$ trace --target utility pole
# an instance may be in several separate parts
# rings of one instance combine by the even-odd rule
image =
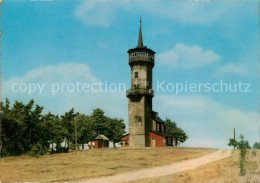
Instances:
[[[234,130],[233,134],[234,132],[233,136],[235,142],[235,127],[234,129]],[[234,148],[235,150],[235,145]]]
[[[74,122],[74,126],[75,130],[74,128],[75,132],[75,150],[77,151],[78,150],[77,141],[77,117],[75,117]]]
[[[235,127],[234,129],[234,141],[235,139]]]

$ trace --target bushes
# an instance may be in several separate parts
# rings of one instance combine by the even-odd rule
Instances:
[[[260,142],[255,142],[255,143],[253,147],[253,148],[258,149],[260,149]]]
[[[234,139],[229,139],[229,144],[227,145],[232,146],[235,148],[237,147],[239,149],[240,153],[240,160],[239,164],[240,168],[240,175],[244,176],[246,174],[245,165],[245,158],[247,153],[247,149],[250,149],[251,148],[248,141],[243,139],[245,138],[244,137],[241,133],[239,137],[240,139],[240,141],[239,142]]]
[[[244,176],[246,174],[245,165],[245,158],[247,153],[247,149],[250,149],[250,146],[247,140],[244,140],[244,137],[241,133],[239,138],[241,139],[240,142],[237,143],[238,148],[240,151],[240,175]]]
[[[83,144],[95,138],[97,134],[104,134],[112,141],[117,142],[121,140],[121,136],[125,133],[125,125],[122,119],[112,118],[105,116],[105,112],[100,109],[94,109],[92,115],[87,115],[74,112],[73,108],[61,116],[55,115],[50,112],[46,114],[42,114],[43,107],[35,104],[33,100],[26,104],[16,101],[11,107],[10,102],[7,98],[5,102],[0,102],[0,117],[2,118],[0,139],[0,158],[8,156],[15,156],[25,154],[37,157],[48,152],[49,145],[55,143],[57,147],[51,147],[51,153],[56,153],[67,152],[71,149],[75,149],[75,130],[78,144]],[[62,145],[64,141],[66,145]]]
[[[37,144],[32,146],[31,149],[28,153],[29,156],[35,157],[39,157],[41,155],[45,155],[47,152],[47,148],[45,148],[42,144],[38,143]]]

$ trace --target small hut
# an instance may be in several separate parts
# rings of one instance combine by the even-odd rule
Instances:
[[[104,135],[100,135],[102,134],[98,135],[95,139],[95,140],[90,141],[88,144],[90,149],[99,148],[105,148],[109,147],[109,139]]]

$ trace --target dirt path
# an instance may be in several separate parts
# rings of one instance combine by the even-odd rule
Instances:
[[[220,160],[221,159],[229,157],[231,154],[231,150],[219,150],[204,156],[197,158],[180,162],[173,163],[168,165],[161,166],[149,169],[142,169],[137,171],[120,174],[115,175],[111,176],[97,178],[93,179],[89,179],[85,181],[80,181],[83,183],[117,183],[131,181],[139,179],[149,178],[168,175],[183,171],[189,170],[208,163]]]

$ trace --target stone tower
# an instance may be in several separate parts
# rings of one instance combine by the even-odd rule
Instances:
[[[140,27],[137,47],[132,49],[128,49],[129,59],[129,64],[131,68],[131,89],[127,91],[128,103],[129,128],[129,135],[130,147],[145,147],[150,146],[149,137],[149,133],[152,128],[152,100],[154,93],[152,89],[152,70],[154,66],[154,56],[155,52],[143,45],[142,33],[141,24],[142,21],[140,19]]]

